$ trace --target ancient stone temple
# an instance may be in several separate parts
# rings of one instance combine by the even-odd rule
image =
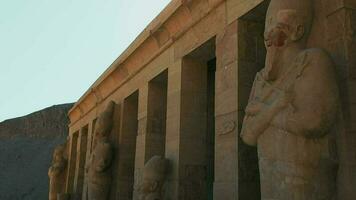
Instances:
[[[57,199],[109,200],[113,199],[128,200],[318,200],[356,200],[356,0],[173,0],[170,4],[157,16],[129,47],[98,79],[77,102],[69,112],[70,122],[67,146],[68,160],[66,161],[64,191],[57,195]]]

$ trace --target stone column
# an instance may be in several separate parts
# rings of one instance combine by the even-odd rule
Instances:
[[[82,193],[83,186],[84,174],[86,158],[87,143],[88,135],[88,126],[85,126],[80,129],[77,147],[76,162],[74,184],[74,191],[72,191],[78,195],[81,195]]]
[[[137,188],[137,187],[140,182],[142,178],[142,170],[146,161],[147,161],[146,152],[148,150],[146,147],[147,125],[147,116],[148,94],[148,84],[144,84],[139,90],[138,112],[138,133],[136,143],[135,167],[135,178],[134,187]],[[135,190],[133,195],[135,200],[137,197],[137,191]]]
[[[178,200],[179,176],[178,172],[179,166],[179,145],[180,125],[181,103],[181,90],[182,64],[182,60],[178,60],[178,61],[168,68],[168,87],[167,108],[166,145],[166,158],[170,160],[171,164],[171,170],[167,179],[167,193],[168,199],[174,200]]]
[[[216,57],[217,61],[216,72],[215,107],[215,171],[214,194],[214,200],[234,200],[238,199],[238,128],[237,87],[237,50],[238,46],[237,37],[237,23],[236,21],[225,27],[227,28],[217,35],[216,40]]]
[[[166,143],[166,157],[171,161],[171,167],[170,174],[168,178],[168,184],[167,199],[178,200],[193,200],[207,199],[206,166],[207,166],[206,155],[206,133],[207,113],[206,109],[207,91],[207,68],[206,64],[200,63],[192,59],[187,58],[183,58],[170,67],[168,71],[168,89]]]
[[[86,149],[86,154],[84,174],[83,187],[82,199],[87,199],[87,194],[88,190],[87,185],[88,187],[87,176],[87,170],[86,170],[89,163],[89,162],[91,151],[90,152],[93,136],[92,138],[94,129],[93,131],[94,126],[93,125],[94,121],[91,121],[88,125],[88,137]]]
[[[73,193],[74,180],[76,163],[77,153],[77,144],[79,132],[77,131],[70,135],[69,153],[68,160],[68,165],[67,176],[66,181],[67,179],[66,188],[66,193]]]

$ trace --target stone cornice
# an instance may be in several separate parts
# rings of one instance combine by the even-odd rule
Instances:
[[[99,103],[104,100],[138,73],[142,69],[153,60],[173,44],[175,40],[179,38],[188,30],[192,27],[211,11],[221,4],[225,0],[173,0],[143,31],[135,40],[111,65],[95,82],[77,102],[68,113],[72,124],[74,123],[93,109]],[[203,16],[197,16],[192,13],[196,9],[203,6],[205,8]]]

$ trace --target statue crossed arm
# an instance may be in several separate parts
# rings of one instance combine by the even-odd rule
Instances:
[[[268,104],[265,99],[258,99],[252,91],[250,101],[246,109],[246,116],[244,120],[244,125],[242,131],[242,137],[247,144],[256,145],[258,137],[270,126],[275,126],[288,132],[310,138],[321,137],[326,134],[335,119],[337,115],[338,105],[338,91],[334,74],[332,62],[326,53],[318,49],[311,49],[306,52],[307,56],[306,60],[307,64],[297,78],[292,91],[287,91],[279,89],[273,88],[274,98]],[[259,84],[255,82],[253,90],[259,89]]]
[[[310,58],[310,64],[306,68],[295,87],[295,94],[289,107],[286,108],[285,115],[281,114],[278,115],[273,119],[272,124],[294,134],[303,136],[307,138],[318,138],[322,137],[328,133],[331,127],[335,122],[338,114],[339,104],[339,93],[332,61],[325,52],[317,49],[313,49],[309,52]]]
[[[273,103],[269,105],[263,102],[255,101],[250,101],[246,109],[246,115],[244,120],[242,129],[241,136],[245,143],[253,146],[257,145],[257,139],[270,125],[273,119],[278,113],[282,108],[286,106],[286,101],[288,97],[286,96],[285,92],[280,92],[280,97],[273,102]]]

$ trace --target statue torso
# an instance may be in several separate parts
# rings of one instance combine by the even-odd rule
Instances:
[[[278,196],[278,199],[305,199],[303,195],[311,199],[319,200],[320,199],[329,199],[333,192],[335,186],[327,183],[334,183],[333,179],[335,178],[332,171],[336,168],[336,154],[335,133],[330,133],[323,137],[315,139],[310,139],[298,134],[289,132],[281,127],[275,126],[271,124],[259,137],[257,141],[262,188],[264,196],[263,199],[274,199]],[[284,91],[288,90],[296,95],[305,95],[307,99],[307,94],[302,89],[303,81],[298,77],[303,76],[304,71],[310,64],[315,57],[314,52],[310,52],[309,50],[305,50],[297,56],[286,74],[279,79],[271,83],[263,79],[260,74],[257,75],[254,85],[252,98],[264,101],[266,104],[270,104],[275,98],[276,91]],[[289,105],[284,109],[279,112],[277,117],[282,120],[288,120],[288,114],[294,110],[293,105]],[[264,185],[263,183],[274,182],[269,185]],[[323,88],[318,89],[323,90]]]

